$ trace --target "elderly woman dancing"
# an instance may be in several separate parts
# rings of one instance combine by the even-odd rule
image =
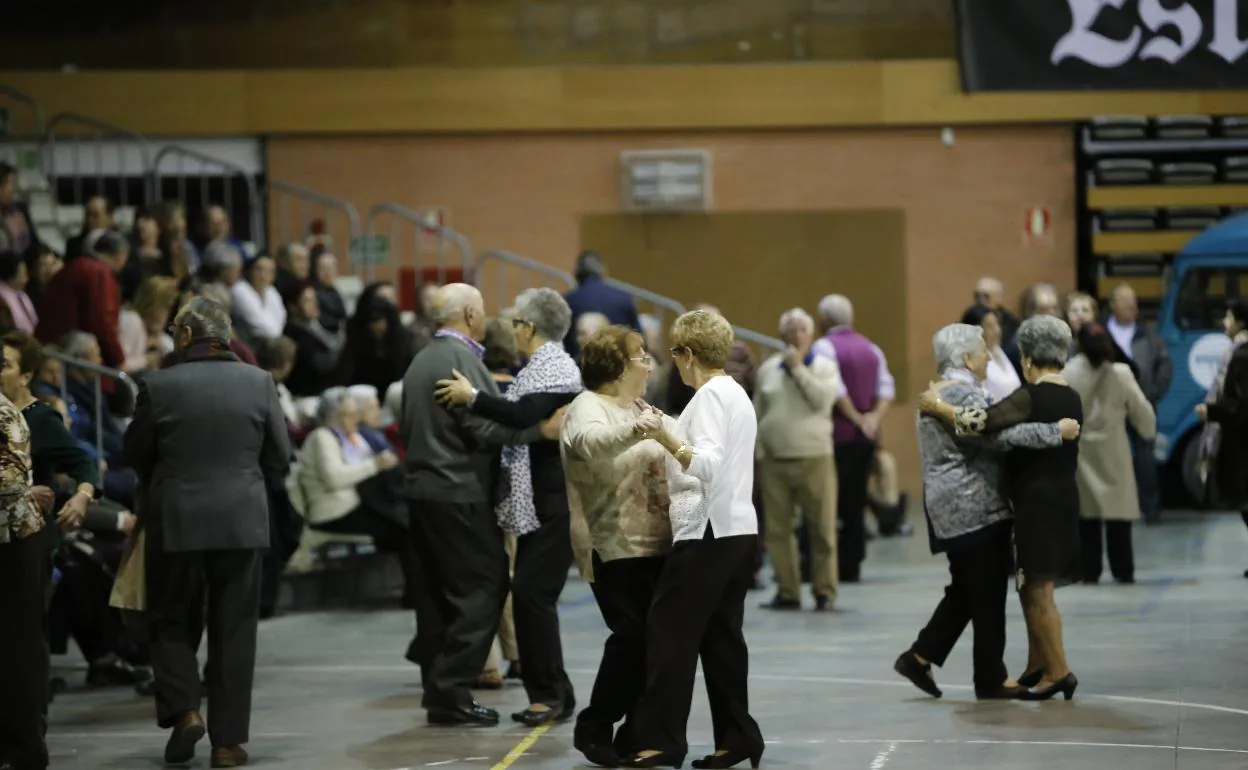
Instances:
[[[562,428],[561,447],[571,509],[573,549],[582,575],[588,580],[610,634],[605,643],[589,705],[577,718],[573,744],[593,763],[611,767],[619,766],[619,756],[634,750],[631,717],[645,682],[647,616],[671,545],[672,531],[668,515],[667,454],[657,442],[645,439],[645,435],[658,429],[661,417],[639,402],[653,370],[653,360],[646,350],[640,333],[616,324],[599,330],[581,345],[581,372],[586,390],[570,404]],[[626,720],[613,740],[614,724]]]
[[[756,427],[754,408],[743,387],[724,371],[734,344],[733,328],[724,317],[712,311],[696,310],[680,316],[672,327],[672,360],[683,382],[696,391],[673,428],[661,422],[656,438],[671,456],[668,464],[674,546],[659,581],[647,623],[646,687],[635,712],[635,744],[643,750],[621,763],[625,767],[680,767],[687,751],[686,732],[698,661],[700,656],[711,710],[716,752],[693,763],[696,768],[729,768],[747,759],[757,768],[764,746],[763,736],[748,708],[748,650],[742,630],[745,594],[751,586],[758,527],[752,497]]]
[[[512,714],[513,720],[534,727],[572,717],[576,705],[572,685],[564,669],[557,604],[573,561],[566,485],[558,442],[544,441],[529,445],[504,447],[502,459],[509,485],[496,509],[500,527],[518,537],[512,589],[512,607],[522,680],[531,703],[525,710]],[[561,344],[571,324],[571,311],[562,297],[550,288],[534,288],[520,294],[516,301],[513,322],[517,345],[529,360],[503,396],[480,393],[456,370],[454,379],[438,381],[435,393],[442,402],[468,406],[475,413],[518,430],[536,426],[567,405],[582,391],[580,370]]]
[[[946,553],[951,579],[939,604],[912,647],[898,658],[893,668],[923,691],[938,698],[943,694],[932,677],[931,665],[942,666],[969,622],[974,628],[974,687],[978,699],[1009,699],[1022,697],[1028,690],[1009,679],[1003,659],[1006,643],[1005,606],[1011,562],[1011,504],[998,491],[1002,452],[1017,446],[1036,449],[1059,447],[1063,440],[1078,436],[1078,424],[1071,419],[1049,424],[1023,423],[1002,431],[988,440],[978,436],[959,435],[935,417],[920,413],[916,421],[923,469],[925,505],[932,553]],[[982,327],[955,323],[940,330],[932,340],[941,380],[934,387],[943,401],[957,407],[988,408],[988,381],[990,356]]]
[[[1005,459],[1005,488],[1014,510],[1017,580],[1030,637],[1028,668],[1018,683],[1035,688],[1024,699],[1046,700],[1061,692],[1069,701],[1079,684],[1067,663],[1062,637],[1062,620],[1054,602],[1054,588],[1079,581],[1081,566],[1079,500],[1077,483],[1078,443],[1068,440],[1056,448],[1014,450]],[[1008,398],[986,409],[981,406],[958,406],[944,401],[939,392],[931,388],[920,397],[920,409],[955,424],[959,433],[995,433],[1026,422],[1056,422],[1066,418],[1082,422],[1083,415],[1080,397],[1061,376],[1071,343],[1072,334],[1065,321],[1047,316],[1033,316],[1022,324],[1017,337],[1026,384]]]

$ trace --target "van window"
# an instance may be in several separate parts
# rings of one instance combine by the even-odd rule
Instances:
[[[1179,288],[1175,321],[1179,328],[1192,331],[1221,330],[1228,300],[1248,295],[1248,268],[1229,267],[1225,268],[1193,268],[1186,273]]]

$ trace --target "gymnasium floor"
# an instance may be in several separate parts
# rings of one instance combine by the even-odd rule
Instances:
[[[927,699],[891,671],[892,662],[926,619],[944,586],[945,564],[926,553],[925,536],[874,543],[862,586],[846,587],[836,613],[773,614],[756,608],[771,592],[750,594],[745,625],[752,652],[751,704],[768,740],[763,767],[892,770],[950,768],[1196,770],[1248,768],[1248,580],[1248,534],[1238,516],[1173,516],[1165,526],[1136,530],[1138,585],[1073,586],[1059,592],[1070,659],[1082,685],[1072,703],[976,703],[969,689],[969,633],[938,678],[947,695],[942,701]],[[539,734],[509,724],[490,729],[439,729],[425,726],[414,669],[401,659],[413,622],[405,612],[302,613],[262,624],[251,752],[253,766],[286,770],[396,770],[400,768],[575,769],[586,765],[571,744],[571,724]],[[154,726],[152,702],[119,690],[65,692],[54,704],[49,738],[54,768],[159,768],[165,734]],[[605,631],[586,585],[576,580],[564,592],[564,651],[582,702],[587,697]],[[691,759],[710,750],[709,717],[700,685],[689,730]],[[1021,616],[1012,601],[1009,664],[1016,675],[1026,656]],[[520,687],[480,696],[506,714],[526,703]],[[207,768],[207,740],[192,767]],[[69,658],[58,665],[82,666]]]

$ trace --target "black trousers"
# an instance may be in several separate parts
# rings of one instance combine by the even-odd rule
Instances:
[[[575,693],[564,667],[557,602],[565,584],[573,559],[570,537],[567,496],[548,494],[538,496],[535,501],[542,524],[539,530],[518,537],[515,567],[511,585],[512,609],[523,684],[531,704],[545,704],[556,709],[562,707],[571,712],[575,707]]]
[[[1004,660],[1006,641],[1006,623],[1005,608],[1012,565],[1011,528],[1000,525],[991,535],[969,548],[947,554],[951,579],[943,597],[911,649],[913,653],[938,666],[943,666],[967,625],[972,624],[974,633],[973,647],[974,685],[977,692],[993,692],[1001,687],[1008,675]]]
[[[46,639],[45,610],[51,567],[44,536],[37,535],[0,544],[0,619],[4,629],[0,634],[0,761],[8,761],[17,770],[42,770],[48,766],[49,758],[44,740],[49,676],[49,659]]]
[[[257,638],[262,552],[258,550],[231,550],[166,553],[159,546],[159,537],[153,538],[154,529],[148,531],[146,561],[151,643],[150,654],[155,680],[157,719],[160,728],[172,728],[184,713],[200,708],[202,691],[197,652],[205,629],[208,637],[208,662],[204,670],[210,707],[206,718],[212,746],[233,746],[248,743]]]
[[[866,557],[865,511],[867,504],[870,473],[874,464],[876,446],[874,442],[865,441],[834,445],[838,479],[838,499],[837,516],[840,525],[838,531],[838,569],[840,582],[856,583],[861,579],[861,565]]]
[[[699,541],[678,541],[666,561],[647,620],[646,685],[635,711],[634,743],[639,750],[655,749],[683,756],[688,748],[686,733],[699,657],[701,661],[710,707],[716,749],[760,750],[764,742],[759,727],[748,711],[748,650],[742,630],[745,595],[752,584],[755,535],[714,538],[708,525],[707,536]]]
[[[1097,582],[1103,573],[1103,547],[1108,557],[1111,573],[1115,579],[1122,581],[1130,581],[1134,579],[1134,559],[1132,539],[1132,522],[1091,519],[1081,519],[1080,524],[1080,534],[1082,553],[1082,573],[1084,582]]]
[[[417,500],[409,505],[423,574],[422,593],[417,602],[417,622],[422,642],[415,656],[422,669],[423,708],[463,706],[474,701],[470,688],[483,668],[499,625],[508,587],[508,560],[492,506],[485,502],[465,503]]]
[[[594,552],[592,591],[605,623],[611,632],[604,644],[602,657],[591,693],[589,706],[578,715],[575,733],[579,742],[606,746],[613,743],[614,724],[626,719],[626,726],[621,730],[620,753],[642,750],[627,734],[632,732],[634,709],[643,691],[646,675],[646,640],[647,618],[665,562],[663,556],[619,559],[605,562]]]

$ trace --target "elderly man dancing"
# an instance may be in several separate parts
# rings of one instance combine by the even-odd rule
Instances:
[[[916,420],[924,480],[924,498],[932,553],[946,553],[950,566],[951,582],[928,623],[912,647],[898,657],[894,669],[926,693],[939,698],[942,694],[932,677],[931,665],[942,666],[969,622],[974,626],[974,688],[979,699],[1012,699],[1029,692],[1008,677],[1003,658],[1006,644],[1005,606],[1011,563],[1011,506],[998,490],[1001,452],[1013,447],[1050,448],[1078,435],[1078,423],[1071,419],[1049,424],[1024,423],[988,437],[962,436],[944,422],[922,412]],[[989,400],[984,388],[989,358],[980,327],[955,323],[940,330],[932,340],[941,380],[936,386],[942,400],[952,405],[987,407]]]

